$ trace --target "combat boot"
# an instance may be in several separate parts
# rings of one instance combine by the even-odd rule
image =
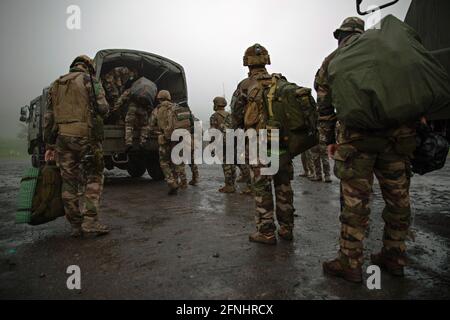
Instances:
[[[312,176],[308,178],[310,179],[309,180],[313,182],[317,182],[322,181],[322,178],[317,176]]]
[[[250,180],[249,179],[249,178],[245,176],[241,175],[240,175],[236,182],[239,183],[244,183]]]
[[[306,172],[299,174],[299,177],[308,177],[308,173]]]
[[[325,176],[324,181],[326,183],[331,183],[332,181],[330,176]]]
[[[105,235],[109,233],[110,232],[109,228],[105,225],[101,224],[97,221],[95,219],[89,218],[85,218],[83,223],[82,224],[81,228],[83,233],[86,234],[94,234],[98,236]]]
[[[83,235],[83,231],[81,227],[82,226],[72,226],[71,235],[71,237],[76,238],[78,238],[82,236]]]
[[[190,180],[189,185],[193,186],[197,186],[199,182],[199,181],[197,177],[193,177],[191,181]]]
[[[362,268],[360,265],[355,268],[352,268],[346,264],[342,262],[342,260],[338,258],[328,261],[323,263],[323,269],[324,273],[331,276],[338,277],[342,278],[350,282],[359,283],[363,282],[362,273]]]
[[[244,195],[249,195],[249,196],[253,195],[253,191],[251,187],[246,187],[245,189],[241,191],[241,194]]]
[[[279,230],[278,229],[278,234],[280,238],[286,241],[292,241],[293,239],[293,233],[292,229],[287,227],[281,226]]]
[[[388,254],[386,250],[382,249],[381,253],[376,254],[372,254],[370,258],[372,263],[387,271],[390,274],[397,277],[404,277],[404,264],[399,263],[399,260],[404,260],[404,257],[395,257],[390,254]]]
[[[277,240],[274,233],[269,233],[255,232],[249,236],[249,241],[252,242],[264,244],[269,245],[275,245],[277,244]]]
[[[173,196],[178,194],[178,185],[176,184],[172,184],[170,185],[169,186],[169,190],[168,194],[169,196]]]
[[[187,189],[188,187],[188,185],[187,180],[182,180],[179,186],[180,189]]]
[[[236,191],[236,190],[235,186],[230,185],[226,185],[218,190],[220,191],[218,192],[223,193],[235,193]]]

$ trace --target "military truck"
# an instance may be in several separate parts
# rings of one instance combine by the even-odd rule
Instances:
[[[188,97],[185,73],[183,67],[175,62],[168,59],[151,53],[139,51],[122,49],[99,50],[94,59],[97,79],[102,79],[105,74],[117,67],[126,67],[137,70],[139,74],[154,82],[160,90],[170,90],[173,101],[184,106],[188,106]],[[140,177],[147,172],[155,180],[162,180],[164,176],[159,164],[159,159],[157,137],[152,134],[143,148],[139,148],[136,141],[135,147],[127,150],[125,143],[125,131],[124,124],[105,124],[105,137],[103,145],[106,169],[111,170],[117,168],[127,171],[131,177]],[[28,124],[28,151],[32,158],[32,165],[38,167],[44,162],[45,147],[43,141],[43,118],[47,105],[48,88],[45,88],[42,95],[31,101],[29,106],[22,107],[20,120]]]

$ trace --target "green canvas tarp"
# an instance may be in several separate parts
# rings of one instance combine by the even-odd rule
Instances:
[[[450,119],[450,79],[448,74],[436,59],[423,46],[416,32],[409,26],[390,14],[382,20],[380,28],[368,30],[355,41],[348,45],[338,50],[328,69],[332,94],[333,103],[336,110],[338,119],[350,127],[379,130],[418,120],[422,116],[426,116],[430,120]]]

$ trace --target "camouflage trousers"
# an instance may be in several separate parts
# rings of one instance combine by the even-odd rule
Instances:
[[[294,225],[293,191],[291,185],[291,181],[293,178],[293,169],[292,160],[281,166],[282,162],[280,159],[280,168],[278,172],[275,176],[267,176],[261,175],[261,169],[265,167],[262,165],[252,165],[251,168],[253,175],[253,188],[255,199],[256,208],[255,217],[256,226],[258,231],[264,233],[273,233],[276,229],[274,218],[274,210],[276,215],[278,223],[283,228],[292,229]],[[275,194],[275,206],[274,201],[273,191]]]
[[[197,165],[192,163],[192,164],[189,165],[191,170],[192,175],[192,179],[197,180],[199,179],[199,170]]]
[[[125,144],[129,146],[134,144],[133,143],[135,132],[139,135],[139,143],[144,145],[147,140],[149,132],[149,126],[148,111],[133,104],[130,104],[126,115],[125,122]]]
[[[330,165],[327,152],[327,146],[321,142],[320,144],[316,146],[309,150],[310,158],[310,165],[313,171],[312,173],[313,177],[318,178],[322,178],[322,173],[325,178],[330,177]]]
[[[251,187],[251,169],[249,165],[245,164],[238,164],[237,166],[239,169],[241,173],[242,180],[246,183],[248,187]]]
[[[306,177],[312,176],[312,170],[310,158],[310,151],[308,150],[301,154],[301,159],[302,165],[304,172],[305,176],[308,176]]]
[[[86,218],[96,221],[98,218],[99,208],[99,204],[103,189],[103,184],[104,180],[103,173],[104,166],[102,148],[101,143],[94,146],[90,144],[87,138],[82,138],[62,136],[58,136],[56,144],[56,160],[61,172],[62,180],[62,198],[64,205],[66,217],[73,227],[79,227]],[[81,208],[84,203],[84,210]]]
[[[405,241],[408,235],[411,218],[410,198],[409,193],[410,169],[408,155],[399,154],[391,144],[381,152],[373,153],[362,152],[352,142],[340,144],[335,156],[335,174],[341,181],[341,189],[342,209],[340,217],[341,224],[340,245],[339,255],[342,261],[351,267],[359,267],[363,261],[363,240],[365,236],[369,221],[370,208],[369,204],[375,175],[378,179],[385,205],[382,215],[385,222],[383,241],[383,250],[403,265],[405,264]]]
[[[232,164],[223,164],[222,166],[224,174],[225,181],[225,185],[228,186],[235,186],[236,178],[236,166]]]
[[[176,165],[172,162],[171,158],[171,154],[173,147],[171,143],[165,143],[163,144],[159,144],[159,152],[160,166],[164,174],[166,182],[168,183],[169,187],[175,187],[179,185],[182,178],[186,179],[185,164]]]

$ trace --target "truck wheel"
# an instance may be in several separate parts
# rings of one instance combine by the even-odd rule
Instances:
[[[133,166],[129,166],[127,169],[127,171],[132,178],[138,178],[142,177],[145,173],[146,172],[146,168],[142,166],[134,165]]]
[[[148,173],[152,179],[156,181],[160,181],[164,180],[164,174],[161,169],[159,162],[160,161],[149,161],[149,163],[147,165],[147,169]]]

